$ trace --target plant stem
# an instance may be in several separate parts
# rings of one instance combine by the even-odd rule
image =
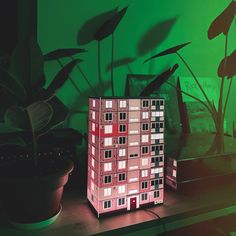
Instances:
[[[112,96],[114,96],[114,33],[112,33],[112,42],[111,57],[111,82],[112,92]]]
[[[229,87],[227,93],[226,99],[223,112],[223,119],[225,116],[226,110],[229,97],[231,89],[233,77],[232,79],[231,77]]]
[[[90,88],[97,97],[97,94],[93,87],[89,81],[89,80],[81,68],[78,64],[76,64],[76,68],[78,69],[82,76],[85,80],[86,81]],[[74,60],[74,57],[72,56],[71,55],[71,59]]]
[[[100,87],[103,91],[103,86],[101,72],[101,57],[100,53],[101,55],[100,41],[98,41],[98,78]]]
[[[198,98],[190,94],[189,93],[182,90],[177,87],[171,83],[167,81],[166,82],[166,83],[173,87],[178,91],[194,99],[199,102],[207,108],[207,109],[210,113],[211,115],[212,113],[213,119],[215,119],[213,115],[212,111],[208,105]]]
[[[34,130],[32,124],[32,120],[27,108],[25,109],[28,117],[31,131],[32,139],[32,151],[34,163],[34,166],[37,167],[38,165],[37,150],[37,141]]]
[[[74,87],[78,94],[82,93],[81,92],[79,88],[69,74],[68,78]],[[57,59],[57,61],[61,67],[62,68],[63,68],[63,64],[61,63],[60,59]]]
[[[177,52],[176,53],[178,56],[182,61],[186,67],[189,71],[193,78],[197,84],[199,88],[204,96],[209,106],[212,111],[211,114],[214,113],[216,113],[216,111],[212,105],[210,101],[203,88],[199,82],[197,78],[188,64],[181,55]]]

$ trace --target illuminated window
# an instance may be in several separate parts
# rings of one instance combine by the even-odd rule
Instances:
[[[104,133],[107,134],[111,134],[112,132],[112,125],[105,125],[104,128]]]
[[[111,146],[112,144],[112,138],[110,137],[108,138],[104,138],[104,146]]]
[[[91,149],[92,151],[92,155],[95,155],[95,149],[93,145]]]
[[[95,111],[92,111],[92,119],[95,120]]]
[[[105,106],[107,108],[112,108],[112,101],[106,101]]]
[[[125,169],[126,167],[126,161],[119,161],[118,164],[118,169]]]
[[[92,165],[94,168],[95,164],[95,161],[92,157]]]
[[[92,135],[92,143],[95,143],[95,135]]]
[[[126,154],[126,149],[119,149],[119,157],[125,156]]]
[[[148,170],[142,170],[141,172],[141,176],[144,177],[148,177]]]
[[[142,158],[142,166],[144,166],[148,165],[148,158]]]
[[[163,168],[161,167],[157,168],[152,168],[151,170],[151,174],[163,173]]]
[[[95,107],[96,107],[96,101],[94,99],[92,102],[92,106]]]
[[[92,131],[95,131],[95,123],[92,123]]]
[[[118,186],[118,193],[120,194],[121,193],[125,193],[125,185],[120,185],[122,186]]]
[[[142,143],[149,142],[149,135],[142,135]]]
[[[112,164],[110,161],[109,163],[105,163],[104,166],[104,171],[111,171],[112,169]]]
[[[104,196],[106,197],[107,196],[111,196],[111,188],[105,188],[104,191]]]
[[[126,108],[126,101],[124,100],[119,102],[121,103],[119,104],[120,108]]]
[[[91,176],[93,180],[95,176],[94,170],[91,170]]]
[[[149,113],[147,112],[143,112],[142,115],[143,120],[144,119],[148,119],[149,117]]]

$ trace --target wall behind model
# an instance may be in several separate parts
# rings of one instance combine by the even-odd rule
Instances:
[[[213,80],[219,80],[217,77],[217,67],[224,54],[224,37],[221,35],[210,42],[207,38],[207,31],[209,26],[212,21],[232,0],[200,0],[196,1],[182,0],[73,0],[40,0],[38,3],[38,35],[39,43],[44,53],[59,48],[78,47],[77,40],[77,33],[85,21],[101,13],[116,8],[118,5],[120,9],[126,6],[129,6],[126,14],[119,26],[115,34],[115,58],[118,59],[126,57],[135,57],[136,59],[130,66],[133,73],[159,73],[164,69],[178,62],[180,66],[176,74],[184,77],[189,76],[189,73],[175,55],[164,57],[150,63],[143,64],[143,61],[150,56],[160,51],[172,46],[190,41],[193,43],[180,51],[184,58],[188,61],[196,75],[200,77],[212,77]],[[86,127],[86,115],[82,112],[86,110],[88,96],[93,94],[79,72],[75,69],[72,76],[82,92],[79,95],[69,81],[66,84],[57,94],[72,110],[73,114],[69,120],[69,124],[82,130]],[[86,45],[78,46],[88,50],[88,52],[80,56],[84,61],[81,65],[81,67],[93,85],[96,87],[98,83],[97,68],[97,43],[94,41]],[[139,42],[145,33],[152,27],[159,23],[160,27],[160,31],[156,37],[160,37],[159,43],[154,49],[142,55],[138,49]],[[109,82],[110,74],[105,69],[110,60],[111,56],[110,43],[112,39],[108,38],[102,44],[102,52],[103,80],[107,82],[107,88],[105,95],[110,95]],[[123,95],[126,76],[130,71],[124,66],[116,69],[114,73],[115,79],[115,91],[116,95]],[[236,112],[233,105],[233,92],[229,102],[227,117],[227,122],[230,128],[233,120],[236,120]],[[48,62],[46,66],[48,82],[59,68],[57,62]],[[235,24],[233,24],[230,32],[229,47],[229,53],[236,47],[236,34]],[[236,84],[234,85],[232,91],[236,90]]]

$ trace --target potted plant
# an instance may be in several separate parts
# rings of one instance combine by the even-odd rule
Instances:
[[[63,193],[63,188],[67,181],[69,173],[73,170],[73,164],[70,160],[56,156],[51,157],[47,156],[42,157],[41,148],[38,141],[51,130],[60,125],[65,119],[68,113],[68,109],[65,106],[55,95],[56,91],[65,83],[74,67],[74,66],[82,60],[75,59],[67,64],[58,72],[53,80],[45,90],[45,79],[43,69],[43,56],[35,39],[29,39],[19,43],[13,53],[11,58],[9,71],[0,67],[1,80],[0,87],[6,91],[6,99],[1,99],[1,104],[4,109],[1,127],[1,132],[0,147],[7,146],[16,149],[20,146],[26,150],[26,158],[12,161],[0,165],[0,173],[1,199],[5,208],[7,216],[12,223],[23,228],[38,228],[47,225],[55,220],[61,209],[60,201]],[[82,52],[79,48],[76,52]],[[7,103],[8,107],[3,103]]]

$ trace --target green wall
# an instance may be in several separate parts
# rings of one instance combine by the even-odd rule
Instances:
[[[175,55],[161,58],[148,64],[143,65],[143,61],[155,53],[175,45],[191,41],[192,43],[181,51],[184,58],[188,61],[196,75],[200,77],[210,77],[214,80],[219,80],[217,77],[217,67],[224,54],[224,37],[221,35],[215,39],[210,41],[207,38],[207,31],[212,20],[232,1],[228,0],[198,0],[196,1],[184,0],[79,0],[38,0],[38,35],[39,43],[44,53],[59,48],[77,47],[77,33],[85,21],[103,12],[113,9],[118,6],[120,9],[126,6],[129,6],[125,16],[118,28],[115,34],[115,58],[118,59],[126,57],[135,57],[136,59],[130,66],[134,73],[159,73],[165,68],[178,62],[180,66],[176,73],[182,77],[186,77],[190,74]],[[74,70],[72,76],[81,90],[80,96],[68,80],[67,84],[58,92],[58,96],[74,111],[81,111],[71,116],[69,123],[70,126],[76,127],[80,130],[86,130],[86,115],[80,112],[86,110],[87,96],[93,95],[87,84],[82,77],[78,70]],[[137,48],[142,37],[150,28],[159,23],[171,19],[172,25],[167,33],[163,29],[155,36],[162,39],[156,47],[142,56],[138,52]],[[81,64],[81,68],[95,87],[98,83],[97,68],[97,42],[94,41],[86,45],[80,45],[79,47],[87,49],[88,52],[79,56],[85,61]],[[105,69],[111,58],[110,49],[111,38],[107,38],[102,44],[102,53],[103,79],[106,83],[108,88],[110,75]],[[116,95],[123,95],[126,76],[129,72],[125,66],[116,69],[114,73],[115,79],[115,89]],[[232,120],[236,120],[236,113],[233,103],[233,96],[230,96],[227,118],[228,130],[231,132],[231,128]],[[50,81],[59,68],[57,62],[49,62],[45,65],[48,81]],[[236,47],[236,28],[234,23],[231,28],[229,42],[229,53]],[[105,94],[110,95],[111,91],[107,89]],[[236,89],[236,84],[233,84],[232,92]]]

